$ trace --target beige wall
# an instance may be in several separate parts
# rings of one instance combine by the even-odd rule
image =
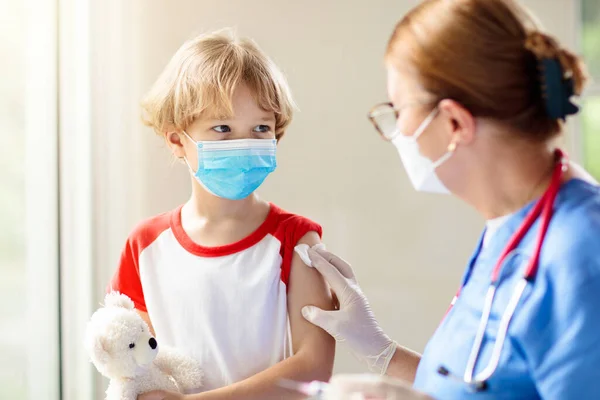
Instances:
[[[398,341],[421,352],[453,295],[483,223],[474,212],[453,198],[414,193],[393,147],[380,140],[366,119],[366,112],[375,103],[386,100],[382,52],[394,24],[415,1],[388,0],[368,1],[329,0],[282,1],[152,0],[95,2],[94,33],[94,126],[96,153],[96,256],[97,300],[115,267],[127,233],[139,219],[170,209],[187,199],[189,191],[188,173],[182,165],[174,164],[160,140],[138,122],[138,101],[175,50],[184,40],[197,33],[227,26],[237,27],[240,34],[254,38],[285,71],[301,110],[279,148],[279,168],[260,190],[261,195],[287,209],[309,216],[324,225],[324,240],[328,247],[350,261],[355,267],[360,282],[385,330]],[[574,11],[569,0],[526,0],[549,29],[570,44],[574,43]],[[340,345],[337,371],[364,371]]]

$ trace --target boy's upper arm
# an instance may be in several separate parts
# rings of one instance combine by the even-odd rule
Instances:
[[[157,336],[155,334],[155,332],[148,314],[147,312],[136,309],[136,311],[140,316],[146,323],[148,325],[149,329],[153,336]]]
[[[301,312],[302,308],[307,305],[313,305],[323,309],[329,310],[333,309],[333,303],[330,291],[324,279],[315,269],[307,267],[296,253],[292,259],[289,283],[287,304],[292,334],[292,342],[294,354],[303,353],[309,353],[311,358],[322,367],[332,368],[335,349],[335,340],[323,330],[305,320]],[[312,246],[321,242],[317,232],[311,231],[302,237],[298,243]]]

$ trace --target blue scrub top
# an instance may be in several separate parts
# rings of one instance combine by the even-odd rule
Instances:
[[[463,377],[482,313],[485,296],[490,284],[492,270],[510,237],[519,227],[533,203],[514,214],[496,232],[485,249],[481,249],[481,241],[464,274],[462,293],[427,345],[418,368],[414,387],[439,399],[600,399],[600,187],[574,178],[563,185],[555,201],[555,210],[541,251],[537,276],[526,288],[512,319],[497,370],[488,381],[487,391],[474,393],[462,382],[438,374],[437,370],[441,364],[454,374]],[[520,243],[518,254],[506,262],[502,270],[488,325],[475,371],[475,375],[487,366],[498,330],[498,325],[517,282],[522,278],[525,266],[533,250],[539,229],[539,218]]]

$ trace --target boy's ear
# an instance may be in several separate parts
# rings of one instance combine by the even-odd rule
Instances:
[[[171,132],[166,132],[164,133],[165,139],[167,142],[173,145],[183,146],[183,142],[184,138],[183,138],[181,133],[174,131]]]
[[[176,158],[182,158],[185,156],[184,145],[185,138],[182,132],[171,131],[173,132],[165,132],[164,136],[167,144]]]

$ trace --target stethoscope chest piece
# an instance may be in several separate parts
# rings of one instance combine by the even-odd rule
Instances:
[[[440,366],[437,371],[442,376],[448,377],[461,383],[466,383],[468,390],[474,393],[485,391],[488,389],[488,383],[486,380],[482,381],[476,381],[466,382],[458,376],[454,375],[444,366]]]

